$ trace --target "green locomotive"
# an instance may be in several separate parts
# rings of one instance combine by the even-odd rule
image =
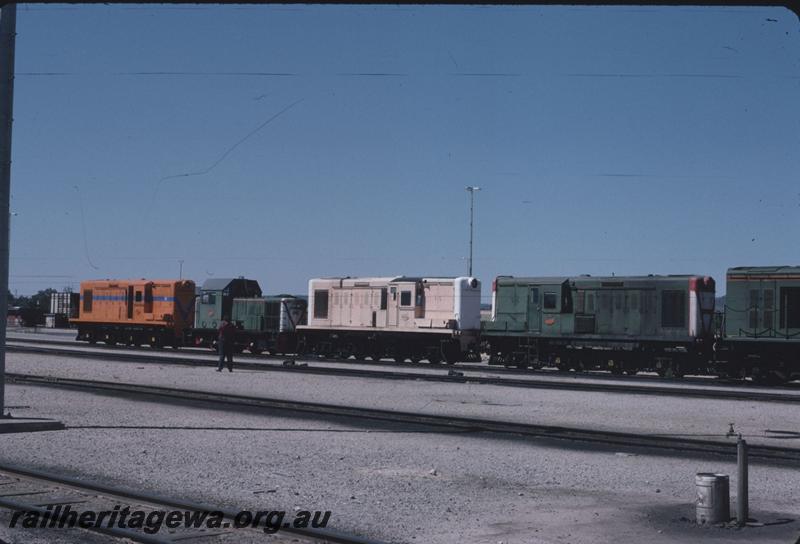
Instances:
[[[246,349],[253,353],[260,353],[266,351],[272,353],[290,353],[296,350],[295,326],[305,324],[307,302],[302,298],[289,295],[267,296],[262,298],[262,291],[257,281],[241,277],[237,278],[213,278],[205,281],[196,298],[194,328],[187,330],[185,344],[216,349],[219,322],[227,316],[238,328],[235,340],[236,350],[241,352]]]
[[[662,375],[678,376],[691,372],[705,371],[712,358],[714,300],[715,285],[713,278],[693,275],[650,276],[627,277],[520,277],[500,276],[493,283],[491,319],[483,323],[482,338],[492,364],[539,367],[553,365],[563,369],[608,369],[615,373],[655,370]]]
[[[734,267],[727,271],[727,288],[721,335],[715,346],[716,368],[731,376],[740,377],[752,377],[758,381],[774,383],[784,382],[800,377],[800,267],[794,266]]]

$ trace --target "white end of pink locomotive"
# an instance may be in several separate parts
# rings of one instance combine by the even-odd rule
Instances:
[[[471,277],[459,277],[454,279],[454,306],[453,311],[457,324],[458,330],[480,330],[480,322],[481,284],[477,278]]]

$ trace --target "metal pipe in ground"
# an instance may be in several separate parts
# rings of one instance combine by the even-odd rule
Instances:
[[[739,436],[737,444],[737,461],[738,467],[737,490],[737,525],[741,527],[745,526],[748,520],[749,513],[748,478],[748,463],[747,442]]]

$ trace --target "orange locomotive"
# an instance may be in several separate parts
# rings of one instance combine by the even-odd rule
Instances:
[[[193,326],[195,295],[195,283],[190,280],[143,280],[99,280],[82,282],[80,288],[80,304],[79,317],[70,321],[78,326],[77,339],[94,343],[99,340],[109,344],[120,343],[130,345],[148,344],[153,347],[168,345],[178,348],[183,342],[184,331]]]

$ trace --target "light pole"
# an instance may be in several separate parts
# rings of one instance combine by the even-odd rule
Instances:
[[[11,147],[13,102],[16,23],[16,4],[5,3],[0,8],[0,308],[3,312],[0,324],[0,417],[5,417],[4,403],[5,399],[5,358],[6,324],[9,263],[10,193]]]
[[[470,229],[469,252],[469,270],[468,274],[471,278],[473,269],[473,228],[474,206],[474,193],[480,190],[480,187],[474,186],[467,186],[466,189],[470,194]]]
[[[182,279],[182,269],[184,261],[185,260],[181,259],[179,261],[179,279],[183,280]]]

